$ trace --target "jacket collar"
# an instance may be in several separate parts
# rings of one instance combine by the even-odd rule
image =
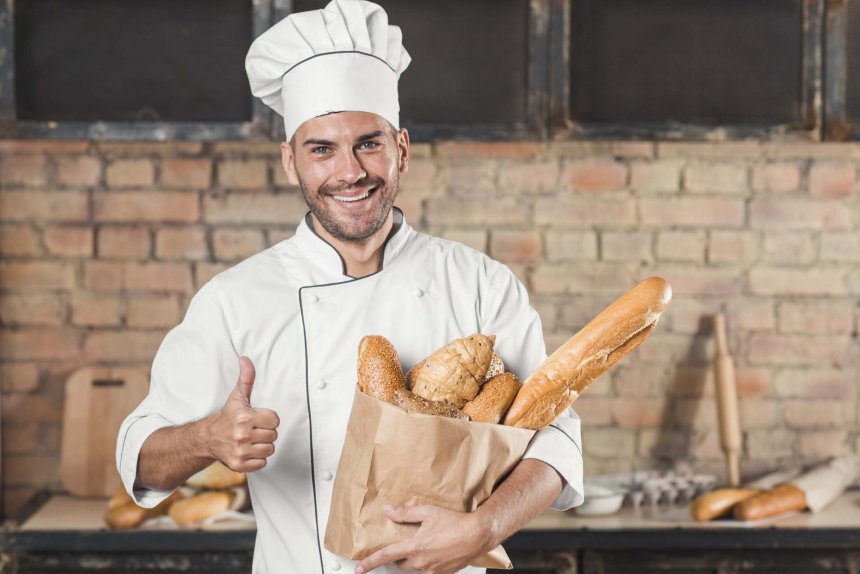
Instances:
[[[353,280],[357,278],[347,275],[345,262],[334,246],[320,236],[314,229],[310,210],[302,219],[297,228],[295,237],[300,243],[301,248],[314,263],[324,271],[326,275],[340,281]],[[383,258],[381,271],[391,266],[402,251],[406,241],[413,231],[402,210],[395,206],[393,210],[394,223],[390,232],[383,245]]]

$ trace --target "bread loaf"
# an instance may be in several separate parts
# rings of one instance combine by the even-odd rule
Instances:
[[[697,498],[691,505],[690,510],[690,514],[693,519],[700,522],[709,521],[726,515],[730,515],[733,507],[738,503],[754,496],[762,491],[752,488],[723,488],[705,494]]]
[[[125,492],[124,487],[120,486],[122,493],[117,492],[109,502],[108,508],[103,516],[105,522],[111,529],[130,529],[136,527],[145,520],[166,514],[172,505],[183,498],[179,491],[175,491],[162,502],[152,508],[144,508],[136,504]]]
[[[463,411],[472,421],[492,423],[498,423],[514,399],[520,388],[521,384],[514,373],[504,372],[497,375],[485,383],[478,395],[464,406]]]
[[[413,368],[407,375],[409,389],[416,394],[428,400],[449,402],[458,408],[463,407],[467,401],[473,400],[478,393],[492,362],[492,358],[495,335],[487,336],[480,333],[476,333],[468,337],[454,340],[436,351]]]
[[[219,461],[214,462],[214,463],[190,477],[185,483],[189,486],[201,489],[223,489],[244,484],[246,481],[246,474],[234,471]]]
[[[431,415],[444,416],[464,420],[468,420],[468,416],[451,404],[440,401],[431,401],[417,395],[405,389],[399,389],[394,392],[393,400],[391,402],[405,411]]]
[[[357,377],[360,390],[366,394],[389,403],[393,402],[394,392],[399,389],[405,389],[403,372],[396,351],[391,343],[384,337],[376,335],[370,335],[362,338],[359,344]]]
[[[763,492],[745,500],[736,505],[733,511],[735,518],[746,521],[757,520],[781,514],[786,512],[803,510],[807,507],[805,493],[795,485],[787,483],[777,486],[770,490]]]
[[[624,356],[635,348],[650,334],[671,297],[671,288],[663,278],[653,277],[641,282],[606,308],[581,330],[557,350],[527,378],[505,417],[504,424],[521,428],[540,429],[549,424],[575,400],[594,379],[610,368]]]
[[[236,493],[229,491],[209,491],[179,501],[170,506],[167,514],[179,525],[185,527],[197,524],[210,516],[223,512],[229,509]]]

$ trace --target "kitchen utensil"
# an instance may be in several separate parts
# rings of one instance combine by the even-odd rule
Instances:
[[[716,345],[716,354],[714,358],[714,375],[716,386],[717,405],[721,446],[726,458],[728,484],[732,486],[740,485],[739,458],[741,443],[741,435],[739,422],[734,364],[728,348],[725,326],[725,317],[721,314],[716,314],[714,318],[714,333]]]

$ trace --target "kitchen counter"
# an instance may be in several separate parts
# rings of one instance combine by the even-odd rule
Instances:
[[[627,571],[612,561],[634,559],[638,572],[673,572],[673,561],[682,560],[687,572],[711,572],[705,565],[733,548],[732,556],[749,564],[777,549],[794,564],[819,563],[823,555],[833,564],[860,564],[860,491],[850,491],[818,514],[798,513],[751,526],[732,521],[698,524],[686,518],[686,507],[633,509],[626,507],[614,515],[599,517],[581,517],[568,512],[546,511],[505,543],[518,572],[568,572],[603,573]],[[147,558],[163,571],[235,572],[248,571],[255,537],[254,526],[239,522],[216,523],[208,530],[154,530],[114,531],[106,529],[101,517],[106,507],[105,499],[76,499],[55,494],[34,501],[33,512],[17,523],[7,523],[0,535],[0,542],[8,563],[18,565],[2,572],[74,572],[69,561],[79,564],[96,559],[122,561],[111,571],[144,571]],[[789,572],[784,565],[768,569],[745,568],[744,572]],[[805,566],[796,572],[842,572],[840,568],[820,570]],[[703,571],[692,567],[688,561],[693,558],[702,563]],[[50,570],[48,564],[63,565],[63,569]]]

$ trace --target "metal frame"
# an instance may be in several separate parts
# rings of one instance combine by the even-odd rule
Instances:
[[[15,96],[14,9],[15,0],[0,0],[0,138],[23,139],[79,139],[123,141],[127,140],[140,141],[192,140],[201,141],[267,139],[271,136],[272,112],[258,98],[252,98],[252,120],[247,122],[154,122],[145,124],[133,122],[83,122],[17,121]],[[250,0],[253,7],[252,32],[254,38],[268,29],[272,22],[272,0]]]
[[[569,52],[571,0],[552,0],[551,58],[552,62],[550,129],[553,139],[625,138],[632,139],[689,140],[713,141],[747,139],[796,140],[818,141],[822,139],[822,122],[824,10],[824,0],[804,0],[802,86],[800,107],[803,120],[799,123],[764,127],[744,125],[709,125],[674,123],[580,123],[570,117],[569,102]]]
[[[826,87],[824,105],[824,116],[826,139],[837,141],[860,140],[860,117],[850,118],[847,112],[847,86],[848,62],[847,58],[848,42],[848,7],[859,0],[828,0],[826,16],[825,63],[825,75]]]

